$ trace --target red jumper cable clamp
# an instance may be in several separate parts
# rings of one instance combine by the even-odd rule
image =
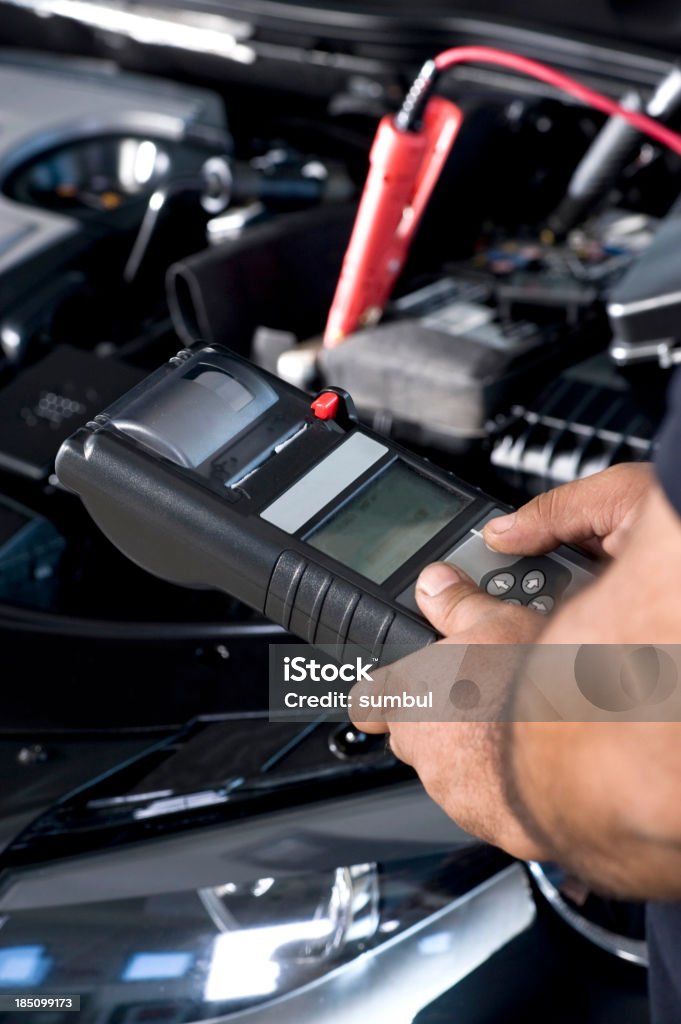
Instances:
[[[379,319],[405,262],[413,236],[461,125],[462,115],[457,106],[441,97],[431,95],[438,77],[455,65],[466,62],[489,64],[534,78],[609,116],[621,117],[658,143],[681,156],[681,136],[645,114],[623,107],[615,101],[548,66],[516,54],[486,47],[458,47],[443,52],[424,65],[396,117],[386,117],[381,121],[371,152],[369,173],[324,334],[324,345],[329,348],[340,344],[348,334]]]
[[[402,129],[395,118],[388,116],[382,119],[370,154],[370,169],[324,336],[325,347],[332,347],[342,342],[346,335],[355,329],[378,320],[404,265],[413,236],[456,137],[463,117],[459,108],[445,98],[433,97],[428,103],[418,130]]]

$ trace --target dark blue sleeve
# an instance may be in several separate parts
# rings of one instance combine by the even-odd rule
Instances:
[[[669,501],[681,516],[681,370],[677,370],[672,379],[668,394],[667,413],[658,436],[658,446],[655,462],[657,475]]]

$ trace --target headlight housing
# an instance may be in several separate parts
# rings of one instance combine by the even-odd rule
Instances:
[[[0,990],[36,995],[80,994],[82,1024],[108,1020],[141,1021],[153,1013],[154,1021],[247,1020],[348,1024],[363,1012],[369,1020],[385,1012],[393,1024],[409,1024],[421,1009],[448,990],[533,921],[534,907],[524,870],[493,849],[471,844],[449,854],[387,864],[365,863],[296,875],[287,874],[150,896],[10,911],[0,933]]]

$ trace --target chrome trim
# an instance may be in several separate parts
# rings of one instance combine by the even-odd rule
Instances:
[[[515,863],[417,924],[314,981],[281,997],[243,1011],[213,1018],[203,1024],[239,1024],[270,1024],[274,1021],[313,1021],[317,1024],[355,1024],[361,1020],[410,1024],[421,1011],[487,961],[499,950],[532,925],[537,914],[525,871]]]
[[[626,366],[656,361],[664,369],[668,369],[681,362],[681,345],[672,339],[635,343],[620,342],[614,339],[609,348],[609,353],[614,363],[619,366]]]
[[[99,115],[89,114],[58,123],[53,128],[40,130],[24,138],[4,152],[0,152],[0,179],[6,179],[23,165],[36,158],[68,145],[116,135],[128,135],[135,138],[144,137],[160,141],[180,142],[188,137],[188,125],[182,116],[168,113],[128,109],[119,112],[107,111]],[[49,210],[49,216],[66,216]],[[218,141],[217,132],[214,144]],[[17,200],[9,199],[16,204]]]
[[[97,3],[86,0],[4,0],[13,6],[29,10],[41,17],[62,17],[102,31],[112,32],[141,44],[170,47],[219,57],[246,65],[252,64],[256,58],[254,50],[242,42],[251,35],[251,25],[223,16],[194,11],[171,11],[165,7],[148,5],[131,8],[129,4],[121,2]]]
[[[542,864],[538,862],[530,862],[528,866],[531,874],[543,896],[560,917],[578,933],[598,947],[625,961],[644,967],[648,966],[648,948],[646,941],[633,939],[613,932],[583,917],[566,902],[558,889],[548,877]]]
[[[677,304],[681,301],[681,291],[676,291],[643,299],[635,300],[626,303],[618,302],[610,303],[607,308],[608,315],[614,319],[619,319],[626,316],[643,312],[647,312],[655,310],[659,308]]]
[[[166,45],[226,58],[241,64],[251,64],[259,58],[305,63],[327,69],[369,74],[385,72],[391,58],[362,57],[340,52],[327,52],[313,48],[304,49],[288,42],[244,42],[251,39],[255,23],[292,24],[299,30],[308,31],[313,27],[334,38],[351,28],[359,38],[381,31],[382,24],[380,16],[344,11],[340,4],[335,8],[307,7],[291,2],[282,11],[282,5],[264,0],[248,0],[247,20],[193,10],[178,10],[174,12],[150,5],[133,9],[120,0],[97,3],[86,0],[0,0],[2,4],[29,10],[42,17],[61,16],[96,29],[104,29],[146,44]],[[624,84],[652,92],[669,73],[672,63],[666,55],[649,47],[635,52],[617,46],[609,47],[586,38],[576,39],[549,25],[544,31],[481,18],[444,15],[433,19],[432,28],[442,35],[447,32],[458,43],[477,42],[517,49],[532,56],[559,63],[565,69],[588,76],[592,84],[596,82],[613,96],[618,96]],[[454,73],[457,78],[476,81],[482,73],[478,68],[461,66]],[[521,91],[543,91],[517,77],[505,75],[499,79],[507,86],[510,77]],[[168,34],[168,39],[158,38],[155,34],[162,30]]]

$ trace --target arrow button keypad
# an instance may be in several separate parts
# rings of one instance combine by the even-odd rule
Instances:
[[[549,615],[571,581],[571,574],[568,569],[553,559],[543,556],[539,557],[521,559],[515,563],[486,573],[480,581],[481,588],[489,594],[509,603],[526,606],[541,615]]]
[[[490,595],[495,596],[504,597],[512,591],[516,583],[516,579],[513,574],[506,572],[499,572],[492,577],[487,584],[486,589]]]
[[[526,573],[522,579],[521,586],[524,593],[532,596],[536,596],[542,592],[546,583],[546,578],[544,574],[541,570],[535,569]]]

